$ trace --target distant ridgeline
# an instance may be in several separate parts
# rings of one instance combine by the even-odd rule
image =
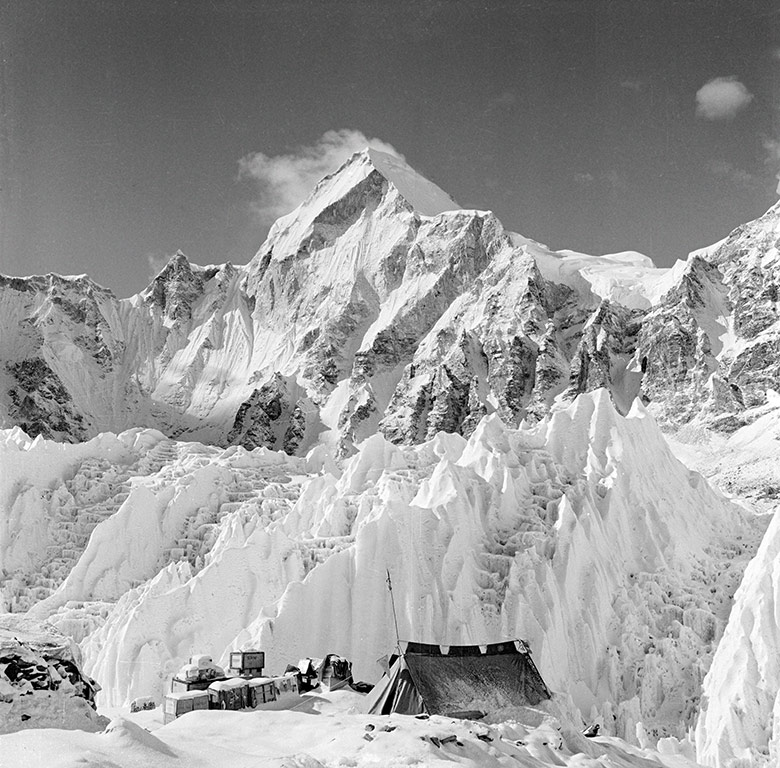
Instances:
[[[600,257],[552,250],[505,230],[491,212],[464,209],[398,159],[366,149],[320,182],[299,208],[278,220],[250,264],[198,267],[179,252],[141,294],[123,300],[84,277],[0,278],[3,335],[0,344],[0,425],[63,441],[82,441],[101,432],[151,426],[170,436],[221,445],[265,446],[301,456],[322,440],[348,455],[358,442],[379,431],[394,443],[416,444],[441,431],[470,435],[483,415],[495,413],[509,426],[542,418],[555,403],[604,386],[623,414],[638,396],[666,429],[696,421],[727,432],[744,423],[746,410],[765,404],[768,390],[780,387],[778,317],[780,206],[713,246],[694,253],[671,269],[656,269],[647,258],[633,252]]]

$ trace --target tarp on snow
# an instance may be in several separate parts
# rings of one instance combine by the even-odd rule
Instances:
[[[536,705],[544,699],[550,698],[550,694],[532,660],[527,646],[522,640],[481,646],[452,646],[446,647],[409,642],[401,656],[396,658],[389,671],[379,682],[369,696],[368,709],[369,714],[387,714],[394,712],[413,714],[423,713],[449,715],[477,710],[487,714],[510,708]]]

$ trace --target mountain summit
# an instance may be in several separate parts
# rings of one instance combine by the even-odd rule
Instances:
[[[443,190],[420,175],[399,157],[370,148],[366,148],[352,156],[335,172],[323,178],[304,201],[296,209],[277,220],[270,230],[266,245],[272,242],[274,250],[282,253],[303,240],[307,231],[316,225],[337,225],[346,221],[363,209],[377,203],[379,197],[390,194],[398,205],[422,216],[431,216],[461,208]]]

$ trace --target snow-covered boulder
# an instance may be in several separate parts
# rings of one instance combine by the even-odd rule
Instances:
[[[11,614],[0,614],[0,734],[31,728],[55,728],[100,731],[107,725],[108,720],[98,715],[95,709],[95,695],[100,687],[82,671],[79,648],[71,640],[51,626],[34,622],[22,616]]]

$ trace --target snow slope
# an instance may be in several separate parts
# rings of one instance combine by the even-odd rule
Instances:
[[[650,258],[634,251],[596,256],[584,254],[569,250],[551,251],[538,244],[525,241],[545,279],[580,289],[587,288],[602,299],[606,299],[633,309],[647,309],[657,304],[661,298],[678,280],[685,263],[678,260],[672,268],[657,268]],[[515,235],[516,241],[523,242],[525,238]]]

